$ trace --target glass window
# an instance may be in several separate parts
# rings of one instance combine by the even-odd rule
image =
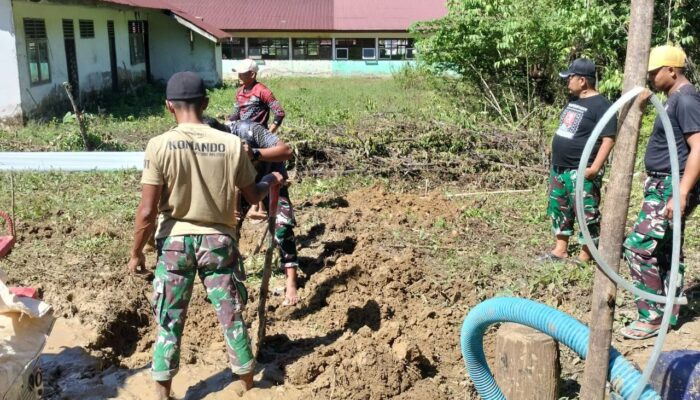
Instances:
[[[364,50],[362,49],[375,49],[375,38],[349,39],[344,39],[336,39],[336,48],[347,48],[347,59],[352,60],[363,60]],[[338,56],[338,52],[336,52],[336,58],[340,59]]]
[[[348,58],[349,49],[347,48],[340,48],[336,47],[336,59],[339,60],[347,60]]]
[[[332,60],[332,39],[310,39],[302,38],[296,39],[293,39],[293,59],[298,60]]]
[[[412,39],[405,39],[379,39],[378,46],[379,44],[379,58],[386,60],[396,60],[415,59],[414,40]]]
[[[245,38],[232,38],[228,41],[222,43],[222,58],[227,59],[240,60],[245,59]]]
[[[48,44],[46,32],[45,23],[43,19],[24,18],[24,27],[27,50],[27,59],[31,85],[46,83],[51,82],[48,48]]]
[[[145,62],[145,26],[144,21],[128,21],[129,39],[129,44],[131,65],[133,65]]]
[[[289,40],[286,38],[248,38],[248,56],[254,59],[289,60]]]

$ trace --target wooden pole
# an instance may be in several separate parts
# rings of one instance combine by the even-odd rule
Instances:
[[[268,217],[269,242],[265,257],[262,277],[259,294],[258,313],[258,322],[257,339],[253,351],[254,357],[258,358],[260,354],[260,350],[265,336],[266,328],[266,304],[269,288],[269,283],[272,271],[272,259],[275,248],[275,223],[277,215],[277,209],[279,197],[279,186],[275,186],[270,189],[269,198]]]
[[[559,350],[557,342],[547,335],[525,326],[517,324],[506,323],[499,328],[496,339],[495,378],[505,398],[509,400],[559,400],[558,394],[560,373]]]
[[[629,204],[640,127],[643,114],[636,101],[633,106],[629,106],[623,109],[620,115],[621,124],[615,146],[610,178],[602,214],[600,245],[601,253],[610,266],[617,271],[619,267]],[[584,400],[604,400],[608,368],[616,294],[616,286],[600,270],[596,270],[592,298],[592,305],[588,351],[580,396]],[[647,69],[653,19],[654,0],[632,0],[628,44],[624,71],[623,92],[627,92],[636,86],[644,86],[646,82]]]
[[[88,152],[92,150],[87,134],[86,128],[83,121],[82,114],[73,96],[72,91],[72,86],[68,82],[64,82],[63,85],[73,109],[77,120],[78,121],[80,134],[85,148]]]

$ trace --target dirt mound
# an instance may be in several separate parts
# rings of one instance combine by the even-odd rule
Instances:
[[[547,267],[544,276],[530,279],[538,270],[517,259],[530,250],[524,238],[532,236],[532,227],[541,221],[526,221],[518,209],[491,210],[479,197],[456,201],[434,192],[390,190],[378,185],[354,190],[344,195],[319,195],[297,200],[297,237],[300,259],[300,304],[294,308],[281,305],[284,296],[273,296],[268,302],[268,333],[261,349],[259,371],[263,387],[245,398],[295,397],[365,399],[428,399],[477,398],[466,375],[459,348],[459,327],[468,310],[482,300],[504,292],[546,301],[585,320],[589,289],[569,282],[569,274],[580,274],[578,270]],[[95,330],[95,336],[84,347],[97,362],[86,376],[97,379],[105,368],[123,367],[119,382],[128,393],[139,392],[123,380],[134,373],[148,383],[147,369],[155,331],[149,303],[152,276],[128,277],[124,270],[131,238],[132,221],[95,221],[86,229],[75,229],[84,222],[65,220],[55,213],[40,223],[20,225],[20,245],[3,264],[16,284],[39,286],[48,300],[66,317],[75,316]],[[229,382],[226,373],[207,373],[223,369],[228,363],[220,327],[201,283],[195,283],[181,350],[181,367],[202,377],[196,393],[214,392]],[[260,260],[250,254],[260,240],[263,226],[246,224],[240,249],[248,258],[250,300],[244,316],[255,333]],[[576,393],[575,380],[583,366],[566,350],[562,352],[566,391]],[[55,374],[54,399],[76,390],[63,374]],[[493,328],[485,338],[488,359],[493,345]],[[276,273],[271,288],[282,285],[282,275]],[[147,264],[155,266],[155,255],[150,253]],[[110,387],[105,393],[123,393]],[[183,373],[176,382],[189,380]],[[509,219],[506,232],[503,218]]]

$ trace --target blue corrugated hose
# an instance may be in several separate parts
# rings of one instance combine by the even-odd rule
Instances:
[[[465,318],[461,332],[461,349],[468,372],[480,396],[486,400],[506,400],[495,381],[487,364],[483,349],[483,335],[490,325],[501,322],[512,322],[528,326],[544,333],[570,348],[582,358],[587,358],[589,330],[584,324],[565,313],[540,303],[525,299],[502,297],[487,300],[474,307]],[[610,352],[609,379],[613,390],[626,399],[631,396],[641,376],[638,370],[613,347]],[[650,399],[660,399],[659,395],[647,385],[640,398],[645,400]]]

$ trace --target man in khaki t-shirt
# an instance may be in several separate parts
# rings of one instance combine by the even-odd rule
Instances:
[[[207,294],[224,329],[224,337],[233,373],[241,377],[247,390],[253,386],[254,360],[246,328],[241,313],[248,296],[243,283],[245,275],[235,239],[237,199],[235,188],[239,188],[245,199],[254,203],[266,197],[271,185],[278,185],[284,180],[279,173],[270,173],[255,185],[256,171],[243,150],[242,142],[236,137],[211,128],[202,123],[202,113],[209,103],[203,83],[197,73],[181,72],[171,76],[166,89],[166,107],[175,116],[178,126],[150,140],[145,151],[142,198],[136,214],[135,235],[128,270],[133,274],[144,267],[145,260],[143,248],[155,229],[157,215],[158,262],[155,271],[153,305],[158,332],[153,349],[152,373],[160,399],[169,399],[172,380],[179,368],[180,344],[195,275],[199,275],[207,289]]]

